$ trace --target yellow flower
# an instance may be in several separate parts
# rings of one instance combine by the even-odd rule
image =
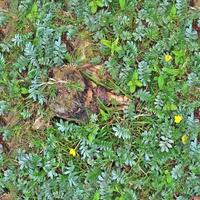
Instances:
[[[185,144],[183,145],[187,144],[189,138],[188,137],[186,134],[184,134],[181,139],[183,144]]]
[[[76,155],[76,150],[72,148],[70,148],[69,154],[73,156],[74,158]]]
[[[183,119],[184,118],[180,115],[176,115],[175,117],[174,115],[174,120],[176,124],[179,124]]]
[[[166,54],[165,57],[165,61],[168,62],[171,60],[172,60],[172,56],[168,54]]]

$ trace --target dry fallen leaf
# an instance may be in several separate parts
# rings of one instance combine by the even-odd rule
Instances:
[[[13,199],[11,194],[7,193],[4,193],[4,194],[0,196],[0,200],[12,200]]]
[[[33,130],[44,130],[46,128],[46,124],[43,118],[42,117],[38,117],[33,124],[32,127]]]
[[[0,0],[0,10],[8,9],[8,0]]]
[[[68,52],[72,54],[74,51],[74,47],[72,43],[68,38],[66,33],[62,34],[61,41],[62,39],[62,41],[65,45]]]
[[[73,53],[78,57],[80,58],[83,63],[87,63],[88,62],[93,58],[95,57],[97,53],[96,50],[96,44],[93,43],[90,37],[90,33],[86,31],[82,31],[72,42],[73,45],[75,50]]]
[[[200,196],[195,196],[190,199],[191,200],[200,200]]]
[[[85,99],[85,106],[88,107],[90,106],[93,100],[93,92],[91,88],[90,87],[87,91]]]
[[[108,92],[108,96],[110,101],[114,100],[120,105],[128,105],[130,103],[130,99],[128,97],[120,95],[116,95],[113,93],[112,92]]]
[[[200,0],[190,0],[190,6],[196,8],[200,8]]]
[[[95,95],[95,96],[106,104],[107,104],[111,103],[109,102],[108,93],[104,87],[99,86],[94,89]]]

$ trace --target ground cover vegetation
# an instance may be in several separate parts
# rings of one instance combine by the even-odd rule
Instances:
[[[200,53],[200,11],[191,8],[188,1],[184,0],[59,0],[52,1],[47,0],[13,0],[7,1],[7,6],[0,9],[0,50],[0,148],[0,194],[16,200],[29,199],[54,200],[58,199],[69,200],[160,200],[187,200],[194,196],[200,195]],[[117,94],[126,96],[130,100],[129,105],[122,109],[118,109],[116,105],[108,106],[99,101],[99,112],[90,113],[88,119],[82,123],[60,118],[53,113],[49,106],[57,96],[55,84],[49,81],[49,72],[56,67],[66,65],[77,68],[86,64],[102,65],[112,78],[112,83],[109,87]],[[80,89],[77,85],[72,88]]]

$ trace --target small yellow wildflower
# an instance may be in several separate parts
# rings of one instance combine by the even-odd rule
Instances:
[[[70,148],[69,154],[73,156],[74,158],[76,155],[76,150],[72,148]]]
[[[174,115],[174,120],[176,124],[179,124],[183,119],[184,118],[180,115],[176,115],[175,117]]]
[[[188,137],[186,134],[184,134],[181,139],[183,144],[185,144],[183,145],[187,144],[189,138]]]
[[[172,60],[172,56],[168,54],[166,54],[165,57],[165,61],[168,62]]]

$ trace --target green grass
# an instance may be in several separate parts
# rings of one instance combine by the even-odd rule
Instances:
[[[9,12],[1,13],[0,18],[0,25],[12,26],[11,30],[0,43],[0,133],[3,138],[3,147],[0,154],[0,196],[5,193],[9,193],[16,200],[30,199],[67,200],[163,200],[187,200],[194,196],[200,195],[200,124],[199,120],[200,96],[199,88],[200,76],[200,41],[197,31],[193,30],[195,20],[200,18],[199,10],[190,10],[187,0],[178,0],[174,1],[160,0],[151,1],[147,0],[96,0],[86,1],[82,0],[38,1],[23,0],[12,4]],[[101,82],[88,74],[84,74],[89,79],[121,95],[125,95],[130,98],[130,105],[121,112],[115,105],[108,107],[100,102],[100,112],[96,114],[91,114],[87,122],[78,124],[67,120],[55,118],[49,108],[50,99],[55,97],[55,88],[47,85],[43,86],[48,80],[49,71],[55,67],[70,64],[80,67],[86,63],[101,64],[111,74],[112,80],[107,83]],[[71,41],[80,38],[80,43],[72,53],[61,41],[62,34],[66,34]],[[43,129],[33,130],[33,124],[37,118],[44,119]],[[4,119],[7,123],[4,127],[1,123]],[[6,20],[11,16],[15,21]],[[182,119],[177,121],[174,117]]]

